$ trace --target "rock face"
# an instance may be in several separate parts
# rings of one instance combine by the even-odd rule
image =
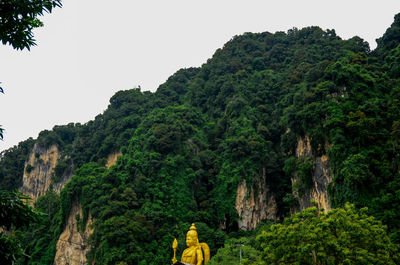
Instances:
[[[40,147],[39,145],[35,144],[30,154],[28,159],[25,163],[23,178],[23,184],[19,191],[29,196],[35,201],[41,196],[45,194],[50,187],[58,193],[59,193],[65,185],[71,178],[73,174],[73,170],[71,170],[55,182],[51,179],[54,173],[54,169],[62,155],[58,148],[58,146],[54,144],[47,148]],[[106,167],[108,168],[116,164],[118,157],[123,154],[119,152],[108,155]]]
[[[35,144],[28,159],[25,164],[24,172],[23,177],[23,184],[19,191],[31,197],[35,202],[38,197],[44,195],[51,186],[55,191],[59,193],[64,186],[67,181],[71,178],[71,175],[66,175],[61,178],[61,180],[56,183],[52,183],[52,177],[53,171],[57,164],[57,162],[61,155],[57,146],[58,145],[52,145],[47,148],[43,148]]]
[[[297,191],[292,192],[299,203],[299,205],[296,209],[292,209],[296,212],[312,206],[314,201],[319,209],[323,209],[327,211],[331,209],[331,206],[327,191],[328,185],[333,181],[333,177],[327,156],[323,155],[319,157],[313,155],[310,143],[309,137],[305,135],[304,139],[300,138],[298,141],[296,151],[296,158],[302,158],[311,157],[314,164],[313,174],[312,179],[312,185],[311,189],[305,191],[303,196],[299,196]],[[296,174],[292,179],[292,187],[298,180]]]
[[[276,202],[274,196],[270,193],[265,181],[266,178],[265,169],[264,169],[261,177],[257,177],[257,178],[253,180],[253,184],[249,190],[245,179],[239,184],[236,197],[235,208],[240,218],[238,223],[241,230],[248,230],[255,229],[258,223],[266,219],[273,220],[277,220],[277,207]]]
[[[118,157],[122,155],[122,153],[120,152],[117,152],[110,154],[107,159],[107,162],[106,167],[109,168],[117,163],[117,161]]]
[[[82,217],[82,209],[80,205],[76,203],[74,203],[71,209],[66,226],[64,230],[60,236],[56,246],[57,251],[55,256],[54,265],[84,264],[87,264],[86,259],[86,255],[89,249],[88,247],[87,241],[89,237],[93,232],[93,229],[90,227],[93,222],[90,216],[89,217],[85,227],[84,232],[79,230],[80,225],[77,220],[76,216],[79,215],[81,221]]]

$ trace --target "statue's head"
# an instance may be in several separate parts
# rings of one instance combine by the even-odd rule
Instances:
[[[188,247],[194,246],[199,244],[198,236],[197,231],[197,230],[194,223],[193,223],[190,228],[190,229],[187,233],[186,239],[186,243]]]

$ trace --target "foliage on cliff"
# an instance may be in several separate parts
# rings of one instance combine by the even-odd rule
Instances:
[[[367,213],[386,225],[392,242],[400,242],[400,178],[399,174],[400,118],[400,16],[397,15],[393,24],[379,41],[377,49],[370,52],[368,44],[358,37],[343,41],[333,30],[325,31],[317,27],[298,29],[294,28],[286,32],[245,34],[232,39],[200,68],[182,69],[172,76],[154,93],[134,89],[119,92],[110,99],[110,105],[105,112],[86,124],[71,124],[40,133],[36,143],[44,147],[55,143],[71,161],[71,168],[76,168],[74,176],[61,193],[60,198],[48,197],[56,211],[48,217],[48,228],[40,239],[47,244],[28,245],[32,253],[54,253],[55,243],[49,236],[57,237],[64,227],[73,201],[80,201],[85,215],[80,219],[84,228],[89,212],[95,219],[88,258],[102,264],[160,264],[169,262],[171,255],[170,244],[174,237],[178,238],[181,254],[184,243],[184,234],[195,219],[202,240],[209,242],[213,253],[238,231],[238,217],[234,207],[237,186],[244,177],[249,186],[260,173],[266,171],[266,184],[277,201],[278,217],[285,217],[293,203],[291,173],[296,170],[300,172],[303,189],[309,189],[313,163],[295,160],[296,139],[308,135],[314,155],[327,154],[332,168],[334,179],[328,191],[334,207],[343,207],[349,201],[359,208],[368,206]],[[109,154],[119,150],[123,153],[117,164],[109,169],[105,168],[105,159]],[[28,241],[29,237],[21,233],[22,241]],[[45,260],[38,256],[35,260]]]
[[[354,205],[347,204],[342,208],[334,209],[327,213],[318,213],[317,208],[310,208],[289,218],[285,219],[283,224],[271,225],[257,236],[257,241],[261,245],[261,249],[263,264],[376,264],[399,264],[400,260],[399,252],[399,246],[392,243],[387,234],[386,227],[379,221],[372,217],[367,215],[367,209],[356,210]]]
[[[327,213],[322,212],[316,208],[310,208],[286,218],[282,223],[266,223],[259,226],[256,231],[244,237],[228,240],[224,247],[220,248],[217,253],[210,261],[210,265],[238,264],[241,256],[243,264],[255,264],[259,265],[270,264],[362,264],[398,264],[400,260],[400,245],[392,243],[387,233],[387,227],[375,218],[367,214],[368,210],[364,208],[357,210],[354,205],[347,203],[344,207],[333,209]]]
[[[13,192],[0,191],[0,260],[1,264],[14,264],[17,258],[26,255],[20,242],[15,234],[16,229],[19,229],[23,227],[28,227],[30,223],[38,222],[41,216],[41,212],[34,210],[31,206],[27,204],[28,197],[22,194]]]
[[[15,228],[19,228],[23,226],[29,226],[30,222],[38,221],[39,215],[29,206],[22,203],[27,197],[15,192],[6,192],[15,189],[21,185],[20,176],[23,171],[24,163],[31,148],[33,140],[31,138],[0,154],[0,207],[0,262],[3,264],[13,264],[19,256],[26,255],[23,251],[22,246],[13,233]],[[61,7],[61,0],[21,0],[17,1],[0,1],[0,41],[4,44],[10,44],[14,49],[21,50],[25,48],[29,50],[31,46],[36,45],[33,35],[33,29],[43,26],[43,24],[38,17],[43,16],[45,12],[51,13],[54,8]],[[0,124],[0,140],[3,140],[3,134],[4,130]],[[2,228],[6,228],[12,235],[4,235]],[[4,89],[0,86],[0,93],[4,93]]]
[[[0,153],[0,190],[8,190],[10,191],[16,189],[22,185],[22,179],[25,163],[26,162],[34,144],[34,140],[30,137],[29,139],[19,143],[18,145],[11,148]]]

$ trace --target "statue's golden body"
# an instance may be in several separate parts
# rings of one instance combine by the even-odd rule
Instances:
[[[195,265],[202,265],[203,263],[203,255],[200,244],[196,245],[189,246],[189,248],[185,249],[182,255],[182,257],[181,261],[187,263]]]
[[[198,237],[197,230],[194,224],[193,223],[188,232],[186,238],[186,243],[188,247],[188,248],[184,250],[182,255],[181,262],[186,264],[197,265],[202,265],[204,260],[204,264],[207,263],[210,257],[210,251],[208,245],[205,243],[199,243]],[[174,242],[173,246],[174,250],[177,248],[177,243]],[[175,263],[176,261],[175,254],[174,257],[173,262]],[[203,254],[203,250],[204,252],[204,257]]]

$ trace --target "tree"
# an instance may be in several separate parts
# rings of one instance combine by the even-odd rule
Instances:
[[[28,223],[39,221],[40,215],[39,213],[33,210],[32,206],[31,206],[25,202],[30,198],[19,193],[1,191],[0,194],[0,255],[0,264],[13,264],[19,256],[23,254],[22,248],[20,244],[16,239],[12,231],[19,228],[30,225]]]
[[[263,250],[262,258],[265,264],[381,264],[399,264],[400,258],[398,253],[399,247],[391,242],[386,230],[386,226],[383,225],[373,217],[366,214],[367,209],[356,210],[355,206],[347,203],[344,208],[334,209],[327,213],[319,213],[316,208],[309,208],[285,220],[283,224],[272,225],[262,232],[257,238]]]
[[[31,46],[35,46],[36,44],[33,34],[33,29],[44,25],[38,18],[39,16],[43,16],[45,12],[50,14],[55,7],[61,7],[61,0],[8,0],[6,1],[0,1],[0,39],[4,45],[9,44],[15,49],[22,50],[25,48],[29,50]],[[3,129],[0,125],[0,140],[3,140]],[[3,88],[0,86],[0,92],[4,94]]]
[[[256,264],[261,261],[261,254],[259,251],[252,247],[252,242],[246,237],[238,239],[231,239],[227,242],[223,248],[218,249],[217,253],[211,259],[207,265],[237,265],[241,261],[243,265],[250,264]]]
[[[8,43],[15,49],[22,49],[26,48],[29,50],[31,46],[35,46],[36,45],[32,30],[35,28],[43,26],[43,23],[38,18],[38,16],[43,16],[45,12],[50,14],[55,7],[61,7],[61,0],[9,0],[7,1],[0,1],[0,39],[4,45]]]
[[[46,12],[51,13],[54,7],[61,7],[61,0],[10,0],[6,1],[0,1],[0,39],[4,45],[9,44],[15,49],[20,50],[25,48],[30,50],[30,47],[36,45],[32,30],[43,25],[37,16],[42,16]],[[3,264],[10,264],[14,263],[19,255],[23,254],[21,246],[13,234],[7,235],[3,231],[9,231],[13,229],[28,226],[30,222],[39,221],[39,214],[34,211],[32,207],[23,201],[30,198],[19,193],[3,191],[0,191],[0,263]],[[3,139],[3,129],[0,125],[0,140]],[[4,93],[3,88],[0,86],[0,93]]]

